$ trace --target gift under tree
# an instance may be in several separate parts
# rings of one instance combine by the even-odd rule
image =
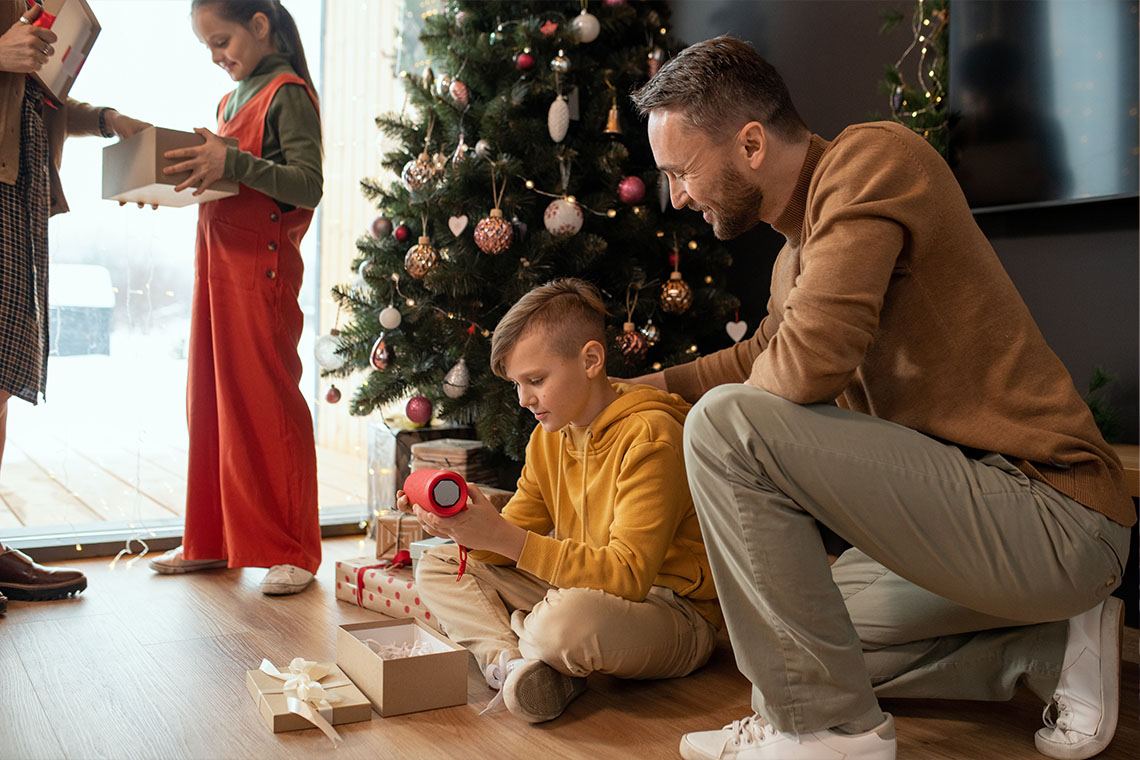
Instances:
[[[653,75],[675,46],[669,41],[665,2],[457,2],[425,18],[420,41],[428,57],[423,69],[401,73],[407,93],[403,112],[378,118],[378,127],[402,147],[382,157],[391,182],[368,177],[361,185],[378,210],[370,230],[358,240],[359,255],[351,283],[334,288],[334,295],[349,317],[335,336],[324,336],[324,373],[342,376],[361,369],[369,373],[350,403],[351,412],[362,415],[411,395],[406,411],[413,422],[425,423],[434,411],[444,420],[473,426],[488,448],[520,460],[534,423],[509,385],[489,372],[490,336],[497,322],[516,300],[532,288],[559,276],[576,276],[597,284],[607,300],[609,375],[628,378],[692,359],[698,352],[719,349],[744,335],[744,325],[733,321],[738,301],[725,290],[729,256],[695,212],[670,208],[667,183],[655,167],[643,124],[632,113],[627,94]]]

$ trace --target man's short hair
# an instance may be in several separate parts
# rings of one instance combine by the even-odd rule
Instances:
[[[784,138],[792,138],[808,129],[793,105],[789,92],[780,74],[748,44],[728,36],[721,36],[691,45],[666,63],[655,76],[630,96],[635,106],[642,117],[657,109],[675,110],[693,127],[712,137],[728,137],[749,122],[757,121]]]
[[[493,332],[490,358],[492,371],[499,377],[506,378],[505,362],[510,353],[522,338],[531,331],[542,330],[548,338],[547,345],[558,354],[566,357],[575,356],[588,341],[595,340],[605,347],[605,326],[606,308],[598,290],[592,285],[576,278],[559,278],[531,290],[512,306],[500,321]]]

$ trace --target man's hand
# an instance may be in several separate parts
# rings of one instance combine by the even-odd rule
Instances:
[[[105,116],[105,121],[106,125],[115,135],[121,139],[126,139],[153,125],[150,123],[131,118],[120,113],[113,109],[108,109]]]
[[[626,379],[611,377],[608,378],[611,383],[619,382],[634,385],[642,384],[652,386],[664,391],[668,391],[664,376],[664,371],[659,371],[653,373]]]
[[[0,71],[19,73],[30,73],[39,71],[54,52],[53,44],[57,39],[57,35],[48,29],[31,25],[41,13],[41,7],[34,5],[0,37]]]
[[[214,182],[223,177],[225,164],[227,145],[221,138],[205,128],[195,128],[194,132],[206,138],[205,145],[171,150],[164,153],[164,158],[175,159],[187,159],[163,169],[164,174],[176,174],[187,171],[191,172],[191,176],[174,187],[176,193],[190,187],[198,187],[193,196],[201,195]]]
[[[458,544],[467,548],[492,551],[516,561],[521,554],[527,531],[506,521],[474,484],[468,484],[469,501],[466,509],[451,516],[443,517],[422,508],[418,505],[412,505],[413,512],[427,531],[435,536],[452,539]],[[397,508],[405,511],[401,505],[401,496],[406,506],[408,498],[400,491],[397,500]]]

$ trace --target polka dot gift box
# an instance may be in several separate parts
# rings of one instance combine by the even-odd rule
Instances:
[[[380,561],[370,556],[336,562],[335,593],[337,599],[373,610],[393,618],[416,618],[434,630],[441,631],[436,616],[427,609],[415,586],[413,573],[409,567],[393,569],[390,562]]]

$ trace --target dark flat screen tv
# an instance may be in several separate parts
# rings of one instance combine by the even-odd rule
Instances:
[[[1140,190],[1140,157],[1138,153],[1140,80],[1140,21],[1136,0],[951,0],[949,32],[950,162],[974,210],[1027,205],[1044,205],[1137,195]]]

